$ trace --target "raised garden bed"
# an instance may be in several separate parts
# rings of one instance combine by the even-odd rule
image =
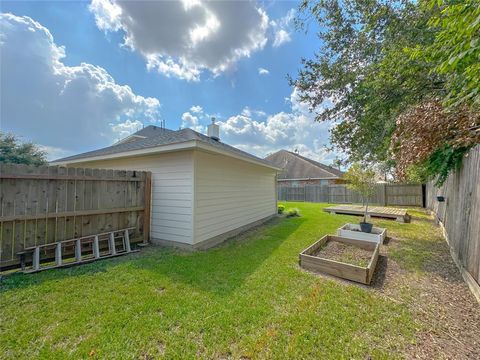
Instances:
[[[337,232],[338,236],[358,240],[368,241],[376,243],[383,244],[387,232],[385,228],[373,227],[371,233],[365,233],[360,230],[360,225],[348,223],[343,226],[339,228]]]
[[[370,284],[377,263],[380,244],[369,241],[359,240],[346,238],[333,235],[326,235],[299,254],[300,267],[311,271],[324,273],[364,284]]]

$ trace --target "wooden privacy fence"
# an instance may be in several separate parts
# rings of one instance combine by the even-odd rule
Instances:
[[[338,185],[306,185],[303,187],[278,187],[278,200],[285,201],[325,202],[328,203],[362,203],[361,195],[351,190],[346,185],[340,184]],[[419,184],[377,184],[374,195],[368,200],[372,204],[385,206],[389,205],[398,206],[424,206],[424,195],[423,186]]]
[[[452,256],[462,271],[467,282],[480,301],[480,145],[476,145],[464,159],[461,169],[449,175],[445,183],[439,188],[430,183],[427,184],[427,207],[433,211],[444,226],[446,238],[451,250]],[[441,202],[437,200],[437,196],[443,196],[445,201]]]
[[[19,258],[16,254],[26,248],[126,228],[134,227],[131,242],[148,241],[150,225],[150,204],[151,176],[150,172],[44,166],[40,167],[0,164],[0,270],[19,266]]]

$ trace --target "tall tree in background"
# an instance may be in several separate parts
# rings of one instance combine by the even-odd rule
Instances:
[[[346,0],[303,1],[297,24],[305,29],[311,21],[316,21],[321,29],[318,33],[320,47],[313,59],[302,59],[303,66],[296,79],[291,79],[291,84],[301,89],[301,99],[309,104],[312,110],[319,109],[325,99],[333,99],[334,106],[316,112],[316,121],[325,121],[332,120],[341,121],[332,129],[331,136],[332,145],[346,153],[348,162],[361,161],[384,161],[388,160],[389,138],[395,127],[395,119],[405,106],[417,102],[436,89],[442,80],[429,74],[428,65],[424,62],[410,59],[410,54],[403,50],[419,44],[430,45],[434,36],[428,28],[429,13],[419,12],[417,6],[408,1]],[[418,89],[414,93],[410,89]]]
[[[301,5],[297,24],[299,28],[307,29],[310,21],[316,21],[320,29],[318,33],[320,47],[313,59],[302,59],[302,67],[296,79],[291,79],[291,84],[302,90],[301,99],[309,104],[312,111],[316,112],[316,121],[336,120],[336,124],[330,134],[333,146],[345,153],[349,162],[361,161],[379,163],[388,168],[388,164],[399,165],[403,169],[413,165],[427,168],[431,156],[440,148],[446,148],[443,140],[428,145],[422,156],[405,161],[403,155],[413,151],[415,147],[421,147],[422,137],[411,137],[410,148],[397,152],[413,126],[406,126],[407,122],[427,121],[425,131],[441,131],[446,122],[439,121],[429,129],[427,116],[415,117],[433,108],[445,113],[438,118],[447,119],[452,111],[461,113],[461,125],[465,126],[465,118],[470,119],[467,128],[475,128],[476,116],[464,115],[464,111],[475,115],[475,97],[479,95],[479,67],[480,0],[454,1],[430,1],[330,0],[304,1]],[[428,176],[436,176],[440,170],[444,173],[456,166],[451,160],[439,166],[429,167]],[[474,136],[469,136],[469,143],[458,147],[462,153],[476,141]],[[326,99],[333,99],[333,106],[326,108],[319,107]],[[449,134],[464,133],[463,129],[450,129]],[[409,171],[396,171],[399,179]],[[401,130],[397,130],[397,123],[402,123]],[[448,144],[455,143],[455,139],[448,139]],[[422,111],[414,111],[418,105]],[[425,104],[437,104],[432,107]]]
[[[430,26],[438,29],[433,44],[423,51],[425,57],[432,56],[432,61],[436,66],[434,71],[445,76],[446,80],[445,88],[446,92],[445,103],[450,107],[466,106],[472,108],[476,111],[480,111],[480,0],[449,1],[445,0],[438,1],[430,0],[426,5],[432,7],[439,3],[440,10],[429,22]]]
[[[40,150],[38,146],[30,142],[23,143],[12,134],[5,134],[0,132],[0,163],[15,164],[22,164],[38,166],[47,164],[46,155],[44,151]]]
[[[396,163],[397,178],[409,180],[413,177],[424,181],[435,177],[437,185],[441,185],[446,179],[451,170],[460,168],[463,158],[471,148],[480,142],[480,0],[450,1],[431,1],[419,3],[424,8],[438,8],[428,22],[429,27],[436,30],[432,45],[425,47],[418,46],[411,50],[411,58],[430,64],[431,68],[430,72],[443,76],[445,80],[441,90],[434,100],[424,101],[406,109],[397,119],[396,128],[391,139],[392,153]]]

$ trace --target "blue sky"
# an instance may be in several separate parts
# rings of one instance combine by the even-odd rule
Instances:
[[[316,124],[306,106],[298,101],[297,92],[288,85],[286,74],[296,75],[302,57],[311,58],[319,45],[314,28],[307,34],[294,30],[293,18],[298,3],[286,1],[269,2],[207,3],[192,1],[184,3],[170,2],[117,3],[113,0],[97,0],[91,2],[2,2],[1,36],[2,84],[1,128],[40,144],[48,151],[50,159],[108,145],[145,124],[158,124],[159,119],[165,119],[168,128],[190,127],[203,132],[212,114],[217,117],[221,125],[222,140],[260,156],[281,149],[299,149],[302,154],[329,163],[335,155],[326,153],[323,147],[328,141],[328,124]]]

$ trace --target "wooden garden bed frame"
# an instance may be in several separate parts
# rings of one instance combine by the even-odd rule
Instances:
[[[336,231],[338,236],[347,238],[351,239],[360,240],[383,244],[386,237],[387,232],[386,228],[372,227],[371,233],[361,232],[359,224],[346,223]]]
[[[349,280],[365,284],[370,284],[378,259],[380,244],[361,240],[350,239],[333,235],[326,235],[300,253],[299,258],[300,266],[305,269],[310,271],[324,273]],[[372,255],[368,265],[364,267],[359,266],[328,259],[313,255],[317,250],[329,241],[335,241],[372,251]]]

